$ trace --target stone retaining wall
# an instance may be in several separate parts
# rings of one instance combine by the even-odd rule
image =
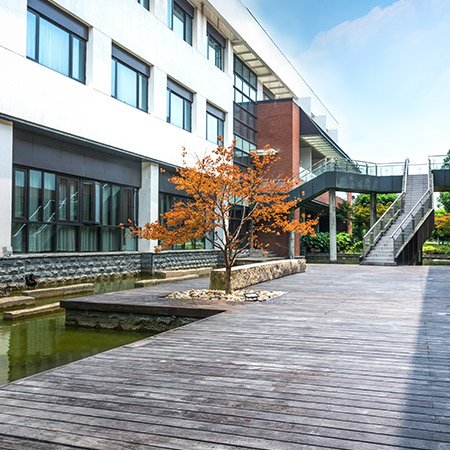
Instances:
[[[219,266],[221,260],[219,252],[214,250],[198,250],[194,251],[167,251],[156,254],[147,252],[78,253],[16,255],[0,258],[0,288],[22,289],[25,287],[24,278],[27,274],[35,273],[40,286],[49,286],[64,283],[84,282],[98,279],[127,276],[136,276],[142,274],[150,274],[154,271],[187,268],[194,268],[208,266]]]
[[[231,289],[240,289],[249,286],[296,273],[305,272],[306,268],[306,263],[305,259],[286,259],[284,260],[277,260],[261,263],[251,264],[233,267],[231,274]],[[211,272],[210,281],[210,290],[225,290],[225,269],[218,269]]]

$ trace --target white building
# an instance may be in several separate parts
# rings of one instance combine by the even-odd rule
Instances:
[[[136,242],[123,239],[119,223],[133,217],[141,225],[156,219],[172,200],[175,192],[166,179],[180,163],[182,147],[199,156],[214,147],[217,135],[223,135],[226,144],[237,138],[237,160],[245,162],[248,151],[256,146],[257,127],[256,101],[271,99],[294,99],[325,132],[338,124],[240,0],[3,0],[0,4],[0,180],[2,197],[0,219],[0,250],[16,253],[37,253],[136,250]],[[152,242],[139,242],[139,251],[152,250]],[[199,242],[194,245],[201,249],[204,244]],[[313,162],[311,155],[302,158]]]

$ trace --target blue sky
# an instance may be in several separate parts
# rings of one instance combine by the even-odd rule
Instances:
[[[355,159],[379,162],[403,161],[407,156],[414,162],[425,162],[428,155],[446,153],[450,146],[450,0],[242,0],[294,64],[339,122],[339,144]]]

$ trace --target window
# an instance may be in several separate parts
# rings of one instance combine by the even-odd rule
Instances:
[[[168,80],[167,91],[167,122],[177,126],[187,131],[191,131],[191,120],[192,110],[193,94],[189,91],[171,80]]]
[[[149,8],[149,0],[137,0],[138,3],[142,5],[142,6],[148,10]]]
[[[209,60],[213,62],[219,69],[223,70],[224,49],[226,45],[226,41],[224,37],[214,28],[208,23],[207,34],[208,32],[208,52],[207,56]]]
[[[234,128],[234,139],[236,140],[235,151],[235,162],[242,165],[248,166],[250,163],[250,151],[256,149],[257,139],[257,105],[256,101],[257,97],[257,77],[242,61],[235,56],[234,61],[234,120],[233,124]]]
[[[207,112],[207,127],[206,134],[207,140],[216,144],[220,143],[219,136],[223,141],[224,133],[224,128],[225,114],[220,110],[212,105],[208,103],[206,108]]]
[[[192,46],[192,23],[194,15],[194,8],[185,0],[169,0],[168,7],[169,5],[169,25],[172,30],[185,41]]]
[[[88,38],[88,27],[44,0],[29,0],[27,15],[27,57],[41,64],[75,80],[85,83],[86,42]]]
[[[275,95],[265,86],[263,86],[263,100],[273,100],[275,99]]]
[[[136,250],[136,240],[124,238],[120,223],[128,224],[128,218],[134,223],[137,217],[137,190],[131,187],[93,180],[79,179],[64,175],[26,168],[14,167],[12,243],[14,252],[24,253],[90,251],[105,251]]]
[[[190,198],[183,196],[176,196],[171,194],[160,192],[159,195],[159,214],[160,216],[171,209],[175,203],[177,203],[181,201],[185,203],[189,203]],[[183,244],[177,244],[171,248],[177,250],[183,250],[206,249],[212,249],[213,247],[211,242],[204,238],[198,238],[190,240]],[[208,236],[212,239],[214,239],[214,235],[212,231]]]
[[[112,48],[111,85],[111,96],[127,104],[143,111],[147,112],[148,108],[148,79],[150,74],[150,70],[149,66],[117,46],[113,44]]]

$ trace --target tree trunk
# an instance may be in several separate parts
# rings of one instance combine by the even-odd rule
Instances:
[[[226,294],[230,294],[232,292],[231,283],[231,265],[226,265],[225,270],[225,290]]]

